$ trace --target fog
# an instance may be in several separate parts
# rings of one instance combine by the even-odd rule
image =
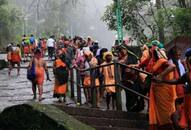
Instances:
[[[46,36],[54,34],[57,36],[64,34],[64,35],[73,37],[77,35],[84,37],[91,36],[95,40],[99,41],[100,46],[109,48],[113,45],[115,38],[115,32],[109,31],[105,23],[100,19],[103,15],[106,8],[105,7],[110,4],[114,0],[8,0],[13,6],[17,6],[21,13],[20,15],[22,22],[23,33],[29,35],[33,33],[38,37]]]
[[[86,36],[89,35],[93,37],[95,39],[99,41],[100,41],[101,46],[106,47],[110,47],[113,43],[115,39],[115,37],[114,32],[108,31],[108,29],[105,23],[100,19],[103,15],[105,11],[105,6],[111,3],[113,1],[111,0],[83,0],[84,2],[84,6],[85,10],[84,14],[79,14],[83,20],[78,22],[74,26],[74,28],[78,29],[76,31],[78,35]]]

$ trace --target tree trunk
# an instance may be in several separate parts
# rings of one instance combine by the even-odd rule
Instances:
[[[178,2],[181,8],[186,8],[187,6],[186,5],[186,1],[184,0],[178,0]]]
[[[159,22],[158,27],[159,41],[163,43],[165,42],[164,31],[164,25],[160,23]],[[161,4],[161,0],[156,0],[156,4],[157,10],[160,10],[162,8]],[[158,18],[159,19],[159,18],[162,19],[163,19],[163,17],[161,13],[159,13]],[[159,20],[158,20],[158,21],[159,21]]]

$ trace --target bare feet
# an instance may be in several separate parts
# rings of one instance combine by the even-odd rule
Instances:
[[[37,99],[35,95],[33,98],[33,100],[36,100]]]

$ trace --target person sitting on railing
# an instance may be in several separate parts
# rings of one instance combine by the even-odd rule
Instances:
[[[94,78],[93,76],[93,80],[95,80],[95,86],[92,86],[90,85],[92,85],[91,80],[91,75],[90,71],[85,71],[85,75],[83,84],[84,86],[84,92],[86,99],[86,104],[91,102],[92,100],[92,96],[94,95],[91,95],[91,87],[92,87],[96,87],[96,95],[97,100],[95,101],[97,101],[96,104],[98,108],[99,106],[99,88],[97,87],[96,86],[97,86],[99,85],[99,81],[97,77],[96,78],[96,73],[93,74]],[[85,61],[84,65],[84,69],[89,69],[89,68],[97,66],[98,63],[96,58],[92,56],[94,55],[93,54],[92,52],[87,50],[88,51],[84,51]],[[93,72],[96,72],[94,69]]]
[[[100,72],[104,75],[104,79],[105,85],[114,85],[115,83],[114,67],[114,65],[110,65],[102,68],[100,68]],[[107,109],[110,109],[110,101],[112,97],[112,108],[115,109],[116,97],[116,93],[115,86],[106,86],[106,97]],[[103,58],[106,61],[100,65],[105,65],[111,63],[112,63],[113,56],[111,52],[105,52]]]

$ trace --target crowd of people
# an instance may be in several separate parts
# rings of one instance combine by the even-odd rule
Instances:
[[[180,48],[174,47],[167,52],[165,49],[163,44],[156,40],[155,40],[143,45],[140,50],[141,50],[142,54],[139,58],[126,44],[114,47],[114,51],[110,51],[106,48],[101,48],[98,41],[94,41],[90,36],[87,39],[77,36],[73,39],[62,36],[58,39],[51,35],[48,39],[44,38],[40,38],[37,41],[34,36],[26,37],[24,34],[21,45],[14,46],[12,43],[7,48],[7,59],[9,63],[9,76],[14,65],[18,64],[18,76],[20,71],[19,67],[22,60],[21,53],[22,51],[24,61],[30,61],[27,73],[27,78],[31,80],[34,99],[36,99],[36,86],[38,86],[39,94],[38,100],[42,101],[44,74],[46,72],[47,81],[50,80],[46,61],[43,59],[47,50],[49,59],[54,61],[53,68],[55,79],[54,92],[53,96],[57,98],[60,103],[65,102],[66,93],[68,88],[67,86],[68,78],[70,74],[69,70],[72,68],[78,68],[81,70],[87,69],[101,65],[112,64],[107,66],[96,69],[93,71],[96,93],[96,104],[98,108],[101,102],[106,99],[107,109],[111,109],[116,109],[116,92],[114,66],[113,61],[130,66],[128,67],[120,66],[120,83],[125,86],[150,98],[149,103],[149,116],[150,130],[183,129],[191,129],[191,71],[190,73],[191,65],[191,49],[187,50],[184,58]],[[126,109],[130,112],[139,112],[145,108],[145,102],[143,98],[132,93],[125,89],[124,88],[126,95]],[[80,71],[80,79],[83,87],[86,100],[85,104],[89,105],[92,104],[92,83],[91,77],[92,75],[90,71]],[[147,75],[133,69],[128,68],[130,67],[135,67],[139,70],[148,72],[152,75]],[[108,87],[100,87],[105,85]]]

